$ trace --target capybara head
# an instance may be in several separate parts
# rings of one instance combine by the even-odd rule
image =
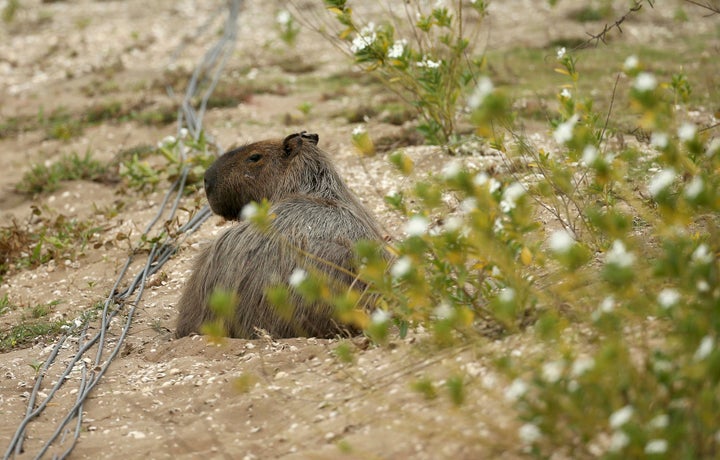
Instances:
[[[253,201],[270,200],[292,193],[292,190],[282,190],[293,183],[287,176],[292,176],[293,163],[297,163],[297,157],[317,154],[316,146],[319,139],[318,134],[308,134],[304,131],[287,136],[284,140],[268,140],[254,143],[230,151],[222,155],[206,171],[204,181],[205,190],[211,209],[217,214],[229,220],[239,220],[243,207]]]

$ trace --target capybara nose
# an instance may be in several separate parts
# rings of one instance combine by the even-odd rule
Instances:
[[[204,177],[204,186],[206,194],[207,195],[209,195],[215,186],[216,180],[216,175],[212,169],[208,169],[205,174]]]

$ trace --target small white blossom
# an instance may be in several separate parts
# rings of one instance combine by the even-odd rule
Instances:
[[[525,194],[525,189],[522,184],[518,182],[514,182],[505,189],[503,193],[503,198],[500,203],[500,207],[503,212],[507,213],[516,207],[516,202],[521,196]]]
[[[498,233],[499,233],[503,232],[504,228],[504,226],[501,218],[497,217],[499,218],[496,218],[493,224],[493,232]]]
[[[528,386],[521,378],[516,378],[506,390],[505,395],[506,400],[513,402],[517,400],[526,394],[528,390]]]
[[[364,126],[362,125],[357,125],[352,131],[352,136],[357,136],[365,133],[366,131]]]
[[[619,409],[610,415],[609,420],[610,427],[614,429],[618,429],[624,425],[632,418],[634,411],[633,406],[627,405]]]
[[[534,424],[530,423],[526,423],[520,427],[518,433],[520,438],[524,444],[532,444],[540,439],[542,435],[540,429]]]
[[[177,140],[174,136],[170,135],[168,135],[158,142],[158,147],[161,148],[171,144],[173,144],[178,141]]]
[[[400,40],[396,40],[390,48],[387,54],[389,59],[398,59],[403,55],[405,47],[408,40],[402,39]]]
[[[472,93],[468,99],[468,107],[471,109],[475,109],[479,107],[483,102],[488,95],[491,94],[494,89],[494,85],[488,76],[484,76],[479,79],[478,83]]]
[[[557,60],[561,60],[565,57],[566,53],[566,49],[565,47],[561,47],[557,49],[556,56]]]
[[[615,240],[610,251],[606,255],[606,263],[616,265],[619,267],[624,268],[630,267],[635,261],[635,255],[627,251],[625,246],[623,242],[619,240]]]
[[[708,292],[710,288],[710,287],[706,280],[699,280],[696,285],[697,290],[700,292]]]
[[[542,375],[543,379],[550,383],[554,383],[558,381],[562,376],[565,367],[565,363],[562,361],[552,361],[544,364],[542,368]]]
[[[447,319],[453,317],[455,312],[453,308],[447,302],[443,302],[435,308],[433,312],[436,318],[441,319]]]
[[[473,180],[473,184],[479,187],[483,185],[488,182],[489,178],[488,174],[485,172],[481,172],[477,174],[476,174]]]
[[[412,268],[412,259],[408,256],[403,256],[395,262],[392,266],[390,270],[391,276],[396,279],[401,278],[409,274]]]
[[[582,356],[577,358],[573,363],[571,370],[571,374],[574,378],[580,376],[594,367],[595,363],[594,358],[586,356]]]
[[[498,296],[498,300],[504,303],[508,303],[513,301],[515,298],[515,290],[512,288],[504,288],[499,292]]]
[[[553,133],[553,137],[558,144],[564,144],[572,139],[574,126],[575,126],[579,119],[579,115],[574,114],[571,118],[560,124]]]
[[[259,207],[255,202],[251,202],[244,206],[241,212],[241,218],[244,220],[248,220],[256,216],[259,211]]]
[[[307,277],[307,273],[304,269],[300,268],[295,268],[291,274],[289,278],[289,284],[294,287],[298,287]]]
[[[429,226],[429,222],[427,218],[421,215],[415,215],[409,219],[405,226],[405,231],[407,235],[412,236],[420,236],[426,233]]]
[[[646,72],[642,72],[637,76],[633,85],[636,90],[643,92],[651,91],[655,89],[657,85],[657,81],[655,77],[652,73]]]
[[[623,69],[627,71],[633,70],[637,68],[639,64],[639,61],[636,55],[630,55],[625,60],[623,65]]]
[[[184,127],[181,127],[179,131],[179,137],[181,138],[185,138],[188,134],[188,129]]]
[[[589,144],[584,147],[581,160],[584,165],[589,166],[594,163],[598,156],[598,150],[593,144]]]
[[[666,428],[669,424],[669,416],[666,414],[660,414],[649,421],[649,426],[652,428],[661,429]]]
[[[563,88],[560,94],[561,98],[565,99],[569,99],[572,97],[571,93],[568,88]]]
[[[667,168],[662,170],[654,175],[649,184],[648,187],[650,194],[654,197],[656,197],[668,187],[672,184],[675,179],[676,175],[675,171],[671,168]]]
[[[447,231],[452,232],[460,230],[462,227],[464,222],[462,218],[458,216],[450,216],[445,220],[444,225],[444,229]]]
[[[621,431],[615,431],[612,435],[610,440],[610,444],[608,448],[609,452],[617,452],[621,450],[628,445],[630,440],[627,434]]]
[[[556,230],[551,236],[549,240],[549,246],[552,251],[556,253],[563,254],[568,252],[572,247],[576,240],[565,230]]]
[[[691,123],[683,123],[678,129],[678,136],[680,140],[686,142],[691,141],[695,137],[697,130],[696,126]]]
[[[695,176],[687,185],[684,192],[685,195],[688,199],[693,200],[697,198],[704,189],[704,184],[702,178],[699,176]]]
[[[615,300],[613,296],[609,296],[604,298],[600,305],[600,310],[604,313],[609,313],[613,311],[615,307]]]
[[[462,201],[459,206],[462,212],[467,213],[471,213],[477,209],[477,200],[473,197],[469,197]]]
[[[651,146],[661,150],[665,149],[668,145],[669,138],[667,133],[661,132],[653,132],[651,135],[650,142]]]
[[[713,256],[710,252],[706,244],[702,243],[696,249],[691,256],[692,261],[698,264],[707,264],[713,262]]]
[[[663,439],[651,439],[646,445],[644,451],[647,454],[661,454],[666,453],[668,446],[667,440]]]
[[[710,336],[705,336],[701,341],[699,346],[694,355],[694,360],[698,361],[702,360],[709,356],[712,351],[714,347],[714,339]]]
[[[711,157],[716,153],[720,151],[720,137],[716,138],[715,138],[708,144],[706,154],[707,157]]]
[[[282,10],[277,13],[276,18],[276,22],[281,25],[286,25],[290,22],[292,18],[290,14],[287,10]]]
[[[377,37],[375,30],[374,22],[370,22],[369,24],[362,29],[358,35],[354,38],[350,47],[351,52],[355,54],[363,50],[374,43]]]
[[[373,324],[383,324],[387,322],[391,317],[391,315],[386,311],[381,309],[377,309],[372,313],[371,318],[371,320]]]
[[[440,67],[441,63],[441,61],[434,61],[426,57],[424,57],[422,61],[416,63],[417,67],[432,68],[436,68]]]
[[[658,295],[657,301],[663,309],[668,309],[674,306],[680,299],[680,295],[678,291],[674,289],[668,288],[664,288]]]
[[[447,163],[443,168],[441,173],[443,178],[447,180],[453,179],[457,177],[462,171],[462,164],[459,160],[454,160]]]

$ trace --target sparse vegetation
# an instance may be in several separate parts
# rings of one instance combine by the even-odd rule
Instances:
[[[88,150],[83,157],[74,152],[61,156],[59,160],[49,164],[35,164],[23,177],[15,187],[18,192],[30,194],[46,193],[56,190],[62,181],[81,180],[101,181],[107,173],[107,167],[92,157]]]

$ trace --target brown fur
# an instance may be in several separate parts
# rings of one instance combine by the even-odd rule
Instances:
[[[374,219],[347,187],[325,153],[317,147],[318,135],[302,133],[290,135],[283,140],[267,140],[248,145],[224,154],[206,171],[205,189],[212,210],[227,219],[240,220],[241,211],[248,203],[266,198],[272,203],[271,214],[275,215],[270,231],[262,232],[251,223],[243,221],[226,231],[197,257],[193,272],[180,299],[176,336],[181,337],[200,330],[202,324],[215,318],[208,304],[209,295],[216,289],[236,292],[238,299],[233,318],[226,325],[227,335],[240,338],[253,338],[256,328],[264,329],[274,337],[311,336],[327,337],[342,332],[333,315],[333,307],[321,302],[309,304],[293,293],[290,299],[293,307],[291,318],[282,317],[266,299],[265,289],[278,283],[287,284],[289,277],[296,268],[325,273],[342,289],[357,283],[352,274],[355,269],[354,244],[360,240],[381,240],[381,235]]]

